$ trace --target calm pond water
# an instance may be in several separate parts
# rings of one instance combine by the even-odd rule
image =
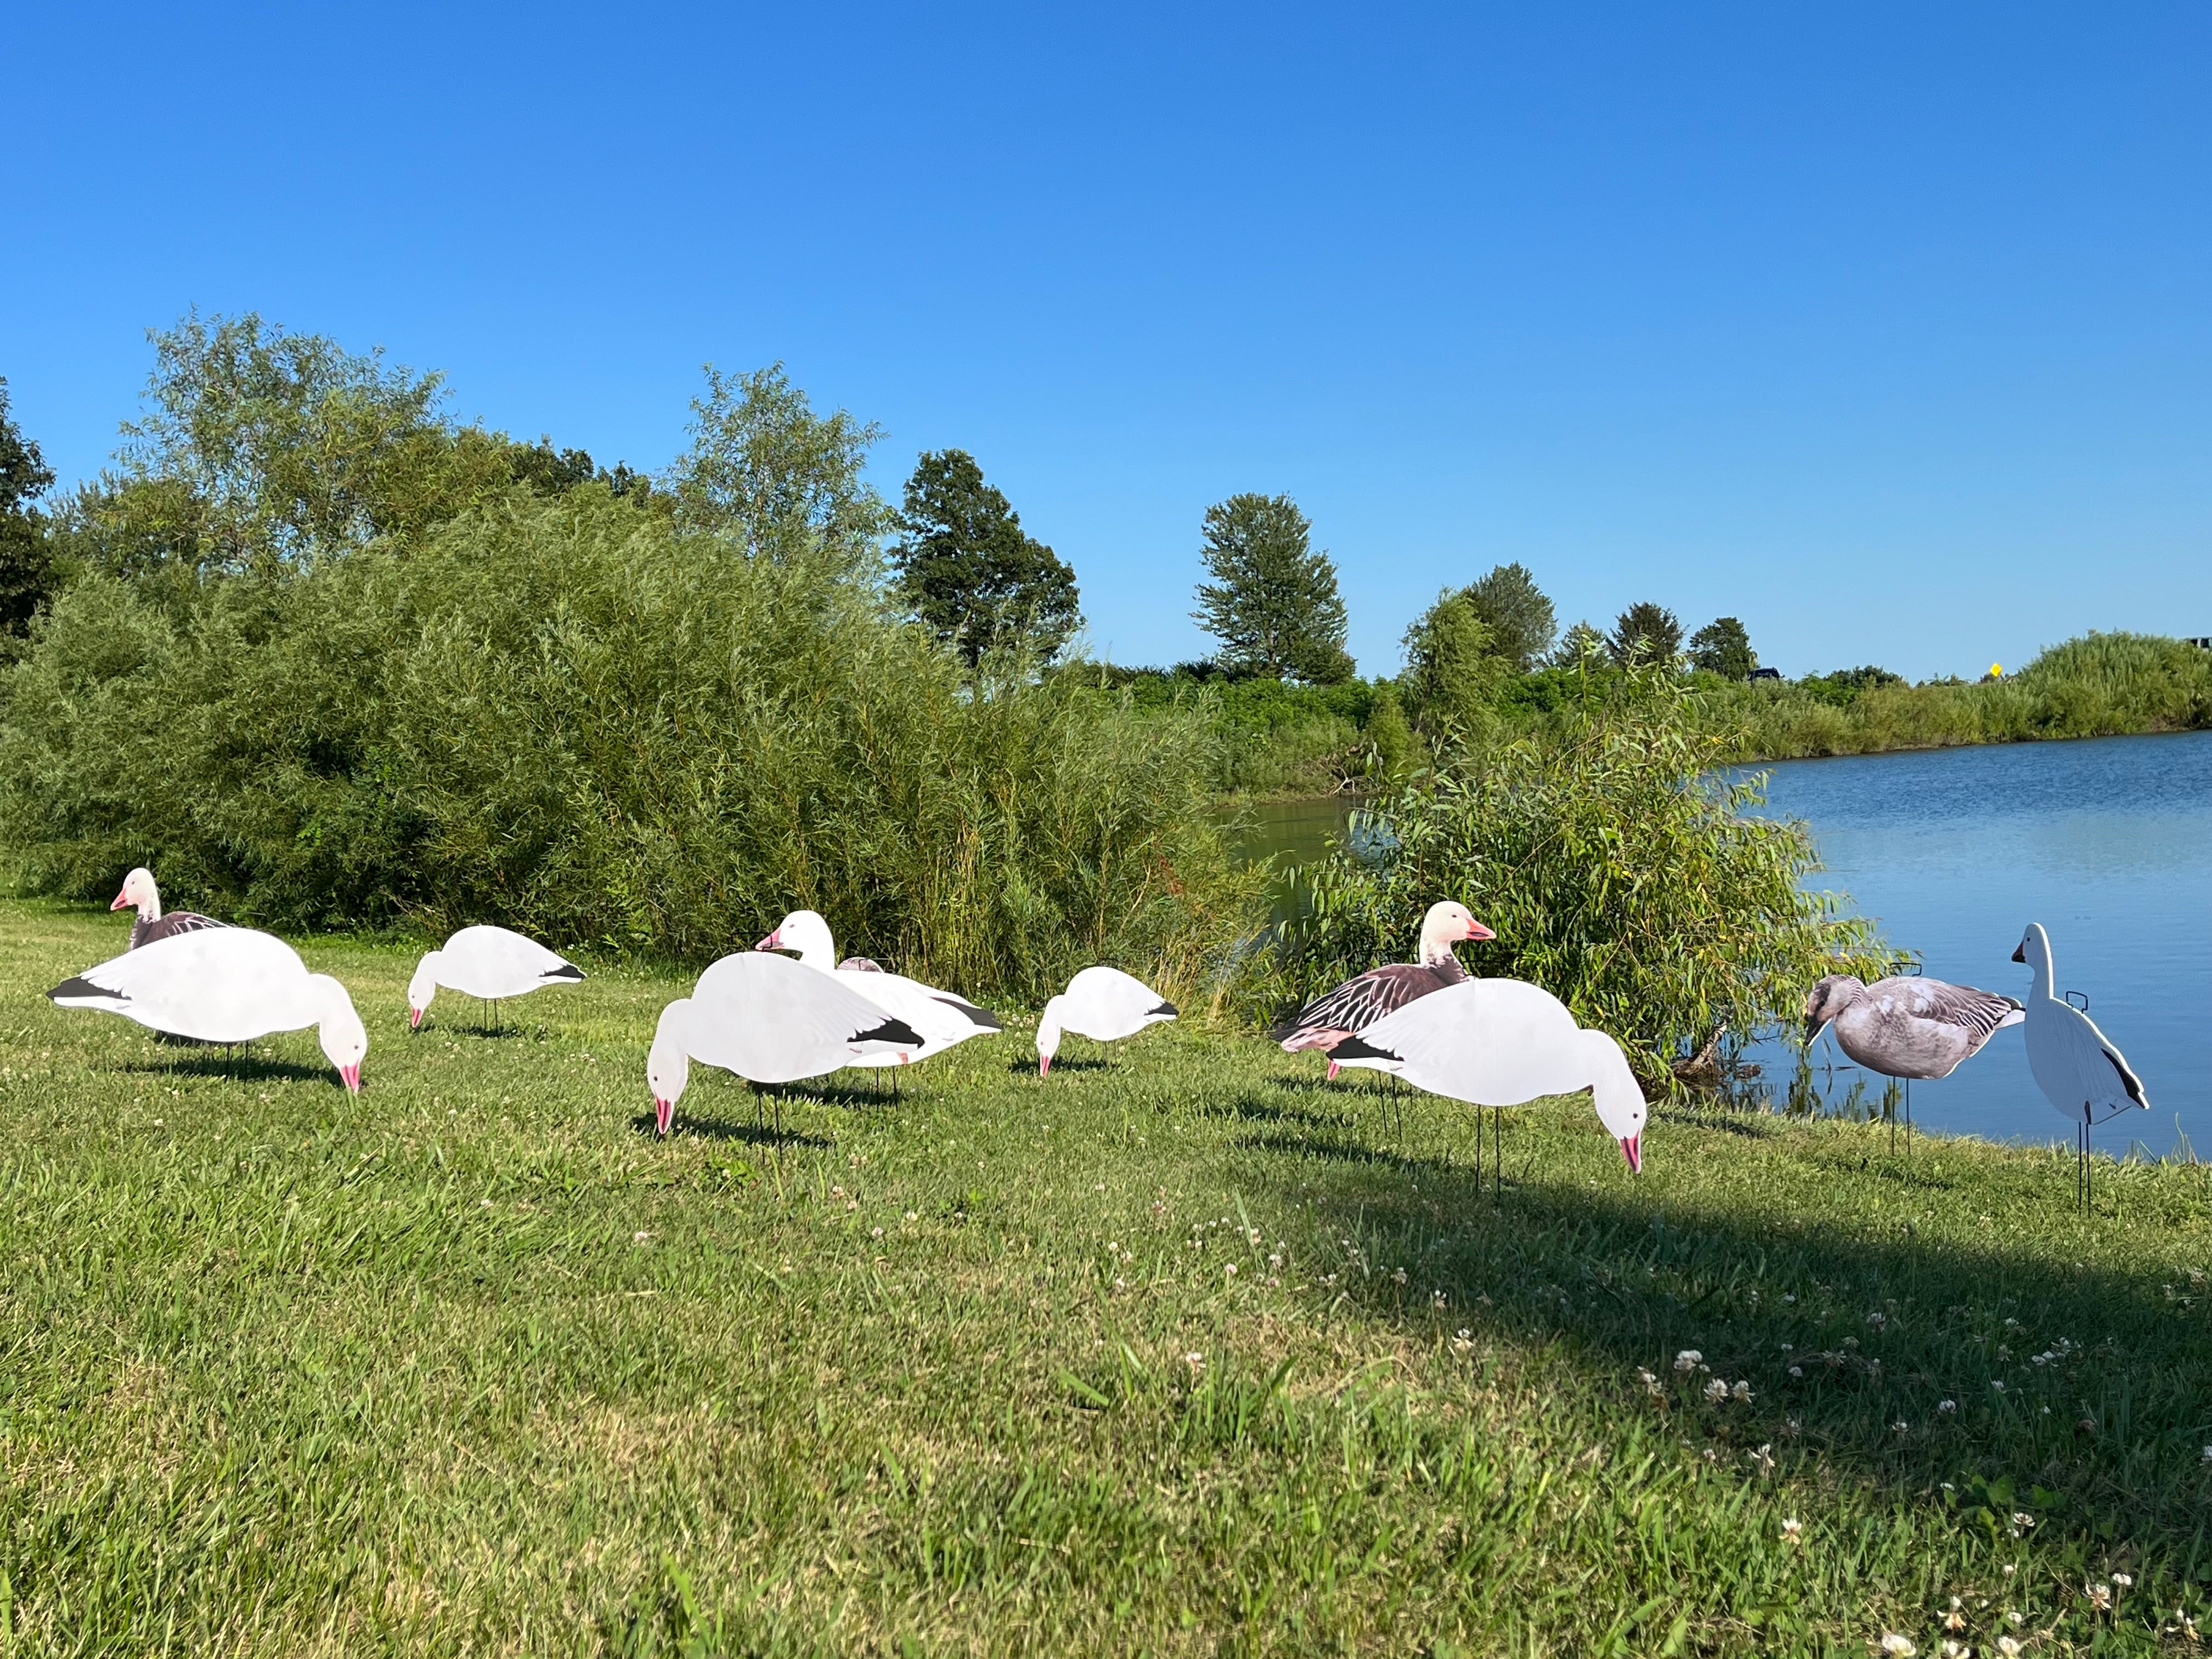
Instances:
[[[1811,884],[1849,894],[1851,909],[1875,919],[1893,947],[1918,954],[1929,975],[2025,998],[2029,975],[2008,959],[2027,921],[2040,921],[2051,936],[2059,986],[2087,994],[2093,1016],[2142,1077],[2153,1108],[2100,1128],[2098,1144],[2117,1154],[2132,1139],[2159,1154],[2175,1147],[2178,1130],[2212,1157],[2212,732],[2176,735],[2020,744],[1777,763],[1768,768],[1768,813],[1803,818],[1811,826],[1826,868]],[[2033,1084],[2018,1027],[2006,1030],[1951,1078],[1912,1085],[1913,1119],[1924,1127],[1997,1139],[2067,1142],[2071,1133]],[[1316,856],[1355,803],[1341,799],[1268,803],[1247,809],[1249,854],[1282,854],[1287,862]],[[1814,1082],[1826,1104],[1847,1107],[1856,1083],[1868,1104],[1878,1100],[1883,1080],[1865,1079],[1824,1036],[1814,1051]],[[1747,1051],[1776,1094],[1788,1088],[1796,1056],[1777,1037]]]
[[[2029,973],[2008,960],[2027,921],[2041,921],[2051,934],[2058,986],[2087,994],[2092,1016],[2141,1077],[2152,1107],[2100,1128],[2099,1144],[2118,1153],[2131,1138],[2154,1153],[2172,1149],[2179,1131],[2212,1155],[2212,732],[2163,736],[2029,743],[1778,763],[1769,768],[1768,812],[1802,818],[1812,827],[1826,869],[1813,884],[1848,893],[1856,911],[1876,919],[1892,945],[1920,954],[1929,975],[2025,998]],[[2071,1133],[2033,1083],[2019,1028],[2011,1028],[1948,1079],[1912,1085],[1914,1120],[1934,1127],[2004,1139],[2069,1140]],[[1831,1100],[1861,1078],[1824,1036],[1814,1052]],[[1771,1083],[1786,1085],[1793,1057],[1778,1041],[1755,1051]]]

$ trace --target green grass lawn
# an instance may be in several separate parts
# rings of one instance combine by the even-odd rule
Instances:
[[[402,994],[412,954],[341,941],[304,953],[349,985],[373,1033],[362,1094],[349,1099],[306,1033],[267,1042],[240,1066],[39,994],[124,943],[124,921],[71,908],[0,906],[0,1117],[5,1118],[0,1649],[8,1652],[1319,1653],[1865,1652],[1888,1630],[1938,1653],[1953,1596],[1976,1653],[2194,1650],[2176,1609],[2203,1618],[2212,1474],[2212,1241],[2201,1170],[2107,1165],[2093,1221],[2072,1215],[2068,1158],[1931,1139],[1894,1158],[1865,1126],[1660,1111],[1636,1179],[1580,1099],[1509,1113],[1503,1193],[1474,1184],[1470,1115],[1231,1034],[1169,1026],[1104,1054],[1073,1038],[1046,1084],[1018,1031],[915,1068],[896,1100],[856,1073],[784,1098],[781,1131],[744,1085],[699,1067],[668,1143],[653,1139],[642,1057],[670,981],[612,972],[513,1005],[499,1036],[449,992],[410,1040]]]

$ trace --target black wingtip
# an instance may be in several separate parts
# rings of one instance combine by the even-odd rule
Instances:
[[[1339,1063],[1358,1059],[1376,1059],[1402,1063],[1402,1056],[1388,1049],[1369,1044],[1356,1034],[1345,1038],[1333,1047],[1323,1051],[1331,1060]]]
[[[1175,1004],[1164,1000],[1148,1012],[1153,1015],[1159,1015],[1172,1018],[1179,1016],[1179,1011]]]
[[[894,1018],[887,1019],[880,1025],[858,1033],[850,1039],[851,1042],[879,1042],[898,1047],[917,1048],[924,1046],[924,1038],[908,1024]]]
[[[951,996],[942,996],[936,999],[957,1010],[981,1029],[994,1031],[1003,1030],[1003,1024],[996,1015],[989,1011]]]
[[[541,977],[547,981],[581,981],[586,976],[582,970],[569,963],[563,963],[557,967],[546,971]]]
[[[73,976],[54,988],[46,994],[51,1000],[58,1001],[64,998],[99,997],[125,1000],[119,994],[98,986],[80,976]]]

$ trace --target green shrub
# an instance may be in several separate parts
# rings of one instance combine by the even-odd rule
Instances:
[[[1796,1016],[1807,986],[1846,963],[1877,968],[1868,925],[1839,917],[1832,896],[1805,891],[1800,878],[1818,866],[1804,826],[1746,816],[1759,798],[1755,784],[1726,782],[1713,769],[1723,757],[1721,740],[1697,731],[1694,712],[1667,679],[1640,671],[1614,682],[1601,697],[1565,716],[1555,736],[1520,739],[1458,768],[1422,778],[1355,818],[1346,844],[1304,872],[1312,913],[1284,931],[1268,974],[1255,981],[1253,995],[1273,1009],[1291,1005],[1379,963],[1407,960],[1426,906],[1443,898],[1461,899],[1499,934],[1498,944],[1475,947],[1474,972],[1531,980],[1558,994],[1582,1022],[1615,1035],[1648,1082],[1665,1078],[1668,1059],[1701,1048],[1724,1025],[1738,1037]]]
[[[1257,880],[1232,865],[1210,806],[1221,741],[1195,711],[1135,712],[1123,696],[1003,665],[978,679],[918,629],[890,619],[838,546],[748,557],[729,537],[692,533],[594,483],[550,501],[519,491],[403,549],[382,544],[298,572],[209,582],[188,607],[157,608],[122,581],[90,580],[64,598],[9,685],[0,736],[0,832],[33,889],[102,897],[130,864],[151,864],[177,899],[287,928],[501,921],[556,942],[694,963],[749,945],[791,907],[819,908],[853,948],[981,995],[1038,1000],[1080,965],[1111,960],[1188,994],[1252,926]]]

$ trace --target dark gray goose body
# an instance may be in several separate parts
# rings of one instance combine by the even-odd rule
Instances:
[[[1462,981],[1468,976],[1452,951],[1456,941],[1491,939],[1494,935],[1459,903],[1446,901],[1431,906],[1425,915],[1415,963],[1384,965],[1358,975],[1310,1002],[1273,1035],[1286,1053],[1316,1048],[1326,1051],[1421,998]],[[1332,1055],[1331,1075],[1338,1065]]]
[[[186,911],[163,914],[157,887],[150,871],[142,866],[130,872],[110,910],[133,908],[137,912],[131,931],[129,949],[135,950],[160,940],[200,930],[222,927],[228,925],[200,914]]]
[[[1978,1052],[1996,1031],[2025,1019],[2023,1004],[2008,996],[1929,978],[1905,976],[1887,977],[1869,985],[1850,975],[1831,975],[1817,982],[1805,1003],[1806,1036],[1808,1045],[1824,1025],[1831,1025],[1838,1045],[1850,1060],[1880,1074],[1903,1079],[1940,1079]]]

